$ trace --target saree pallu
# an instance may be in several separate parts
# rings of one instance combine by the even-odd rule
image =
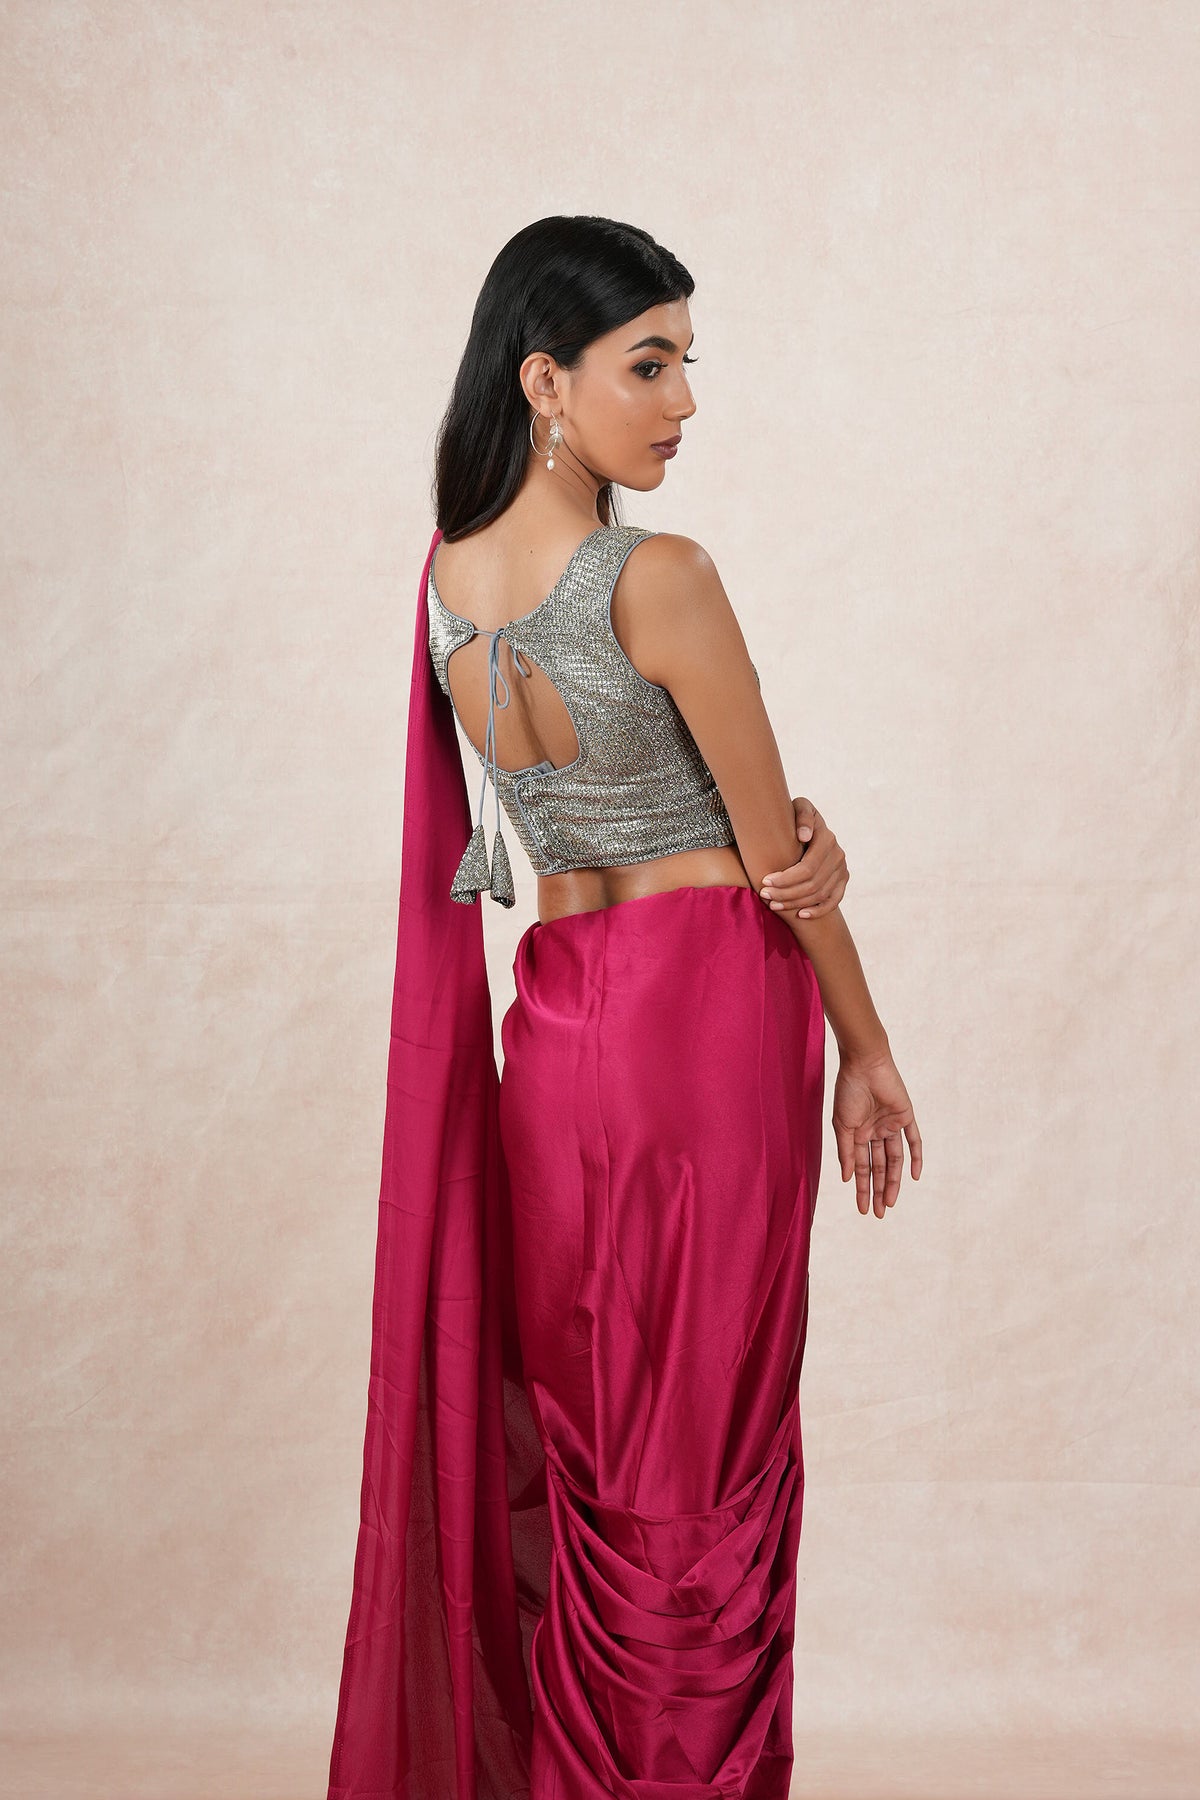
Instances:
[[[515,1000],[503,1019],[504,1077],[496,1068],[480,904],[454,904],[448,893],[472,818],[451,704],[438,685],[428,647],[427,572],[441,532],[434,531],[418,586],[408,720],[402,860],[358,1535],[329,1772],[328,1800],[785,1800],[791,1759],[791,1658],[803,1483],[798,1386],[807,1323],[809,1238],[820,1163],[825,1024],[813,967],[786,926],[748,887],[681,888],[530,927],[517,947]]]
[[[821,1151],[825,1024],[814,969],[787,927],[747,886],[683,887],[529,927],[516,950],[516,998],[502,1021],[501,1134],[509,1181],[516,1312],[526,1387],[546,1462],[552,1552],[546,1603],[533,1638],[531,1800],[786,1800],[792,1763],[792,1655],[804,1474],[798,1388],[807,1327],[809,1246]]]

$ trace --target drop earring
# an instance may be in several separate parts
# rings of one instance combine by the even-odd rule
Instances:
[[[534,438],[534,428],[536,420],[540,415],[535,413],[530,420],[529,432],[531,444],[536,454],[543,456],[548,455],[547,468],[551,472],[554,468],[554,452],[562,440],[562,433],[556,416],[552,415],[547,452],[539,451]]]

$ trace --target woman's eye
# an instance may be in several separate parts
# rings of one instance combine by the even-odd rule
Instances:
[[[643,375],[644,379],[651,380],[655,379],[658,373],[665,364],[652,359],[635,366],[634,372]],[[699,357],[684,355],[682,360],[685,365],[697,362]],[[648,370],[652,370],[653,374],[644,374]]]

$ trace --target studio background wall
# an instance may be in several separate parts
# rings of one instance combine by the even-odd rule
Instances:
[[[1200,7],[1188,0],[510,5],[260,0],[10,1],[0,9],[3,652],[4,1306],[2,1690],[14,1794],[151,1793],[322,1795],[354,1557],[401,830],[405,716],[417,582],[431,531],[432,443],[487,265],[511,232],[548,212],[600,212],[646,226],[693,271],[697,415],[660,491],[621,495],[625,520],[694,535],[716,559],[758,667],[790,780],[834,825],[852,869],[844,907],[925,1136],[927,1169],[884,1222],[858,1216],[827,1127],[803,1391],[807,1487],[794,1670],[798,1794],[1193,1796],[1197,1613],[1197,923]],[[484,903],[499,1018],[535,884],[522,860],[514,912]]]

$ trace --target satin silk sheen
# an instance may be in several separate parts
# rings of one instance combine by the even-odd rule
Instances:
[[[516,999],[504,1018],[500,1121],[511,1192],[516,1307],[528,1394],[546,1455],[553,1555],[547,1604],[533,1640],[534,1727],[530,1792],[538,1800],[597,1800],[610,1796],[786,1800],[792,1761],[792,1652],[803,1483],[798,1387],[807,1325],[809,1244],[821,1149],[825,1023],[813,967],[788,929],[747,886],[676,889],[529,927],[515,955]]]
[[[396,973],[393,991],[359,1530],[330,1768],[328,1800],[786,1800],[791,1762],[792,1645],[803,1484],[798,1385],[807,1325],[809,1239],[820,1164],[824,1017],[813,968],[790,932],[749,887],[683,888],[529,927],[517,945],[516,998],[503,1019],[504,1077],[497,1076],[480,907],[448,899],[470,812],[452,710],[429,656],[428,578],[435,531],[418,588],[409,709]]]

